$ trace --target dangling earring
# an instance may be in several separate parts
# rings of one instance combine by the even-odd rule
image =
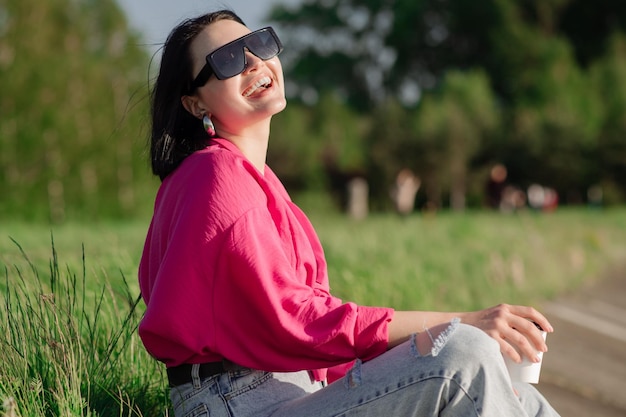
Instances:
[[[202,119],[204,128],[207,132],[210,137],[214,137],[216,133],[214,125],[212,121],[208,115],[204,114]]]

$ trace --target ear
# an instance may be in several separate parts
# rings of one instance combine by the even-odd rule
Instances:
[[[198,96],[193,96],[185,95],[181,97],[181,102],[184,108],[193,116],[201,119],[203,114],[207,113],[206,112],[203,106],[200,102]]]

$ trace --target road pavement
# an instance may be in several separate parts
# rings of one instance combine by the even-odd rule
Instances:
[[[604,278],[546,304],[541,307],[556,331],[548,335],[548,344],[549,350],[544,356],[540,383],[536,386],[552,404],[562,417],[626,417],[626,264],[610,270]]]

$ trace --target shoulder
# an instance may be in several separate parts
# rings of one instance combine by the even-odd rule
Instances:
[[[254,167],[243,156],[217,145],[213,145],[191,155],[171,174],[163,182],[160,198],[175,204],[186,211],[190,211],[205,218],[209,217],[214,219],[218,217],[227,223],[233,221],[244,213],[254,208],[265,206],[267,198],[260,183],[261,178]]]

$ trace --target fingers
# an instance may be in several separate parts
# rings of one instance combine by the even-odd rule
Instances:
[[[534,362],[538,362],[537,352],[547,352],[547,347],[539,326],[549,332],[554,331],[547,318],[532,307],[501,304],[479,312],[474,317],[475,321],[473,324],[482,329],[499,343],[502,353],[517,362],[521,362],[523,356]]]
[[[538,351],[543,352],[547,351],[547,346],[539,329],[531,322],[524,318],[514,316],[512,322],[511,327],[503,333],[503,337],[510,347],[506,353],[515,361],[519,363],[522,359],[522,355],[532,362],[539,362],[540,358],[536,355]]]
[[[519,363],[522,361],[522,357],[516,348],[514,348],[512,344],[506,339],[503,338],[499,340],[500,350],[502,354],[511,358],[514,362]]]
[[[523,353],[531,359],[536,356],[535,352],[529,350],[531,345],[536,351],[547,352],[548,348],[543,337],[542,331],[552,332],[553,328],[545,317],[533,308],[524,306],[511,306],[511,312],[515,314],[513,328],[525,336],[529,344],[523,343],[517,346],[521,348]]]
[[[517,315],[531,321],[535,323],[543,330],[549,333],[555,331],[551,325],[545,316],[532,307],[525,306],[521,306],[511,305],[513,306],[508,306],[513,314]]]

